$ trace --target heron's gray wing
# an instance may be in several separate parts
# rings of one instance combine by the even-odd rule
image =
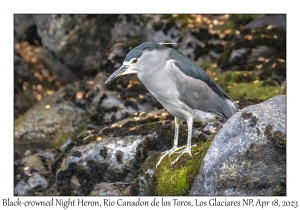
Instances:
[[[176,77],[176,86],[179,93],[179,99],[191,108],[193,109],[205,111],[214,113],[218,115],[227,119],[233,114],[232,108],[229,105],[224,98],[222,98],[217,94],[205,83],[200,80],[195,79],[184,75],[176,74],[173,76]]]
[[[229,98],[214,81],[210,79],[210,78],[202,68],[195,63],[180,52],[176,50],[170,48],[169,50],[169,54],[170,58],[171,59],[175,61],[175,64],[178,68],[180,70],[186,75],[193,78],[200,80],[205,83],[218,95],[222,98],[226,97]]]
[[[235,111],[234,107],[233,107],[225,100],[230,98],[221,90],[221,88],[212,81],[202,68],[189,59],[186,58],[183,54],[179,52],[174,50],[170,50],[170,56],[174,63],[175,64],[174,68],[173,75],[176,80],[176,86],[180,96],[180,100],[193,109],[196,109],[204,111],[211,112],[228,119]]]

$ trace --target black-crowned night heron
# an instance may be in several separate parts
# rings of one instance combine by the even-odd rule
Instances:
[[[158,166],[163,158],[169,153],[169,156],[175,152],[180,154],[171,164],[175,163],[183,154],[187,153],[191,156],[191,148],[192,126],[194,120],[203,122],[207,122],[219,120],[226,120],[232,116],[237,110],[236,106],[226,94],[222,91],[220,87],[211,80],[204,70],[180,52],[176,50],[157,43],[147,42],[132,49],[126,56],[122,66],[113,73],[106,81],[106,83],[121,75],[136,73],[140,80],[154,97],[158,100],[169,113],[175,116],[175,134],[173,147],[165,152],[160,158],[156,166]],[[188,135],[187,144],[183,150],[176,152],[184,147],[178,147],[178,133],[180,124],[183,120],[187,120],[188,130]]]

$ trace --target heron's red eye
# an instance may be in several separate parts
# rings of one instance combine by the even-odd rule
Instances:
[[[134,59],[133,61],[132,59],[132,63],[137,63],[138,59]]]

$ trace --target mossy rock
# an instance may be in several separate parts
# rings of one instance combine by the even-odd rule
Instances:
[[[210,140],[206,142],[198,145],[192,149],[192,153],[193,157],[191,157],[187,154],[183,155],[173,166],[170,165],[172,161],[174,161],[177,156],[176,153],[169,158],[167,157],[163,159],[156,172],[157,182],[157,195],[164,196],[176,196],[187,195],[191,187],[198,172],[203,159],[212,141]]]
[[[150,154],[141,166],[139,170],[140,177],[141,177],[139,186],[136,182],[132,189],[136,192],[133,194],[138,194],[141,187],[143,192],[144,190],[145,195],[170,196],[179,196],[188,195],[189,191],[191,188],[195,178],[196,177],[204,157],[215,135],[214,134],[205,142],[199,142],[196,146],[192,148],[192,158],[188,154],[184,154],[175,164],[171,165],[171,162],[177,158],[178,154],[172,154],[170,158],[167,156],[161,161],[160,165],[156,168],[156,164],[161,156],[159,152],[154,152]],[[152,176],[150,174],[153,172]],[[152,171],[151,173],[148,171]]]

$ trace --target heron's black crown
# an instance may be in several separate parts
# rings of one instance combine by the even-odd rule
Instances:
[[[125,61],[129,62],[132,58],[138,58],[142,55],[144,51],[150,51],[163,49],[168,48],[164,46],[153,42],[146,42],[134,48],[126,55],[125,60]]]

